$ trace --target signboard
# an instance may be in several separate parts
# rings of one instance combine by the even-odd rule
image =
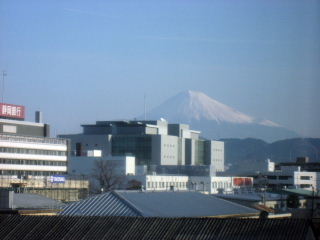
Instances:
[[[234,176],[233,181],[234,186],[251,186],[253,185],[253,181],[252,178],[248,177],[235,177]]]
[[[53,183],[65,183],[65,176],[55,175],[56,176],[51,176],[50,178],[50,182]]]
[[[25,107],[20,105],[16,105],[3,103],[0,103],[0,117],[2,117],[14,119],[19,119],[24,120],[25,116]]]

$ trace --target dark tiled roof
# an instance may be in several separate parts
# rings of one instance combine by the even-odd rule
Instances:
[[[260,211],[240,205],[235,203],[197,192],[151,192],[129,191],[115,191],[99,195],[77,203],[72,204],[65,208],[61,215],[77,216],[134,216],[157,217],[194,217],[217,216],[237,216],[258,215]]]
[[[301,219],[269,219],[265,220],[253,219],[226,219],[204,218],[154,218],[132,217],[77,217],[55,216],[28,216],[10,215],[12,216],[0,217],[0,239],[8,239],[12,240],[17,239],[29,240],[46,239],[131,239],[231,239],[268,239],[275,240],[279,239],[284,240],[306,239],[308,232],[311,228],[309,222]]]

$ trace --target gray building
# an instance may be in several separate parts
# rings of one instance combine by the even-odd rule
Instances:
[[[77,134],[60,135],[59,137],[67,138],[71,140],[71,150],[73,155],[78,156],[84,156],[88,150],[101,150],[103,156],[108,156],[133,155],[136,159],[136,165],[146,165],[149,171],[156,171],[157,166],[213,166],[216,171],[224,171],[224,143],[220,141],[216,141],[201,139],[199,131],[191,130],[187,124],[170,124],[164,120],[156,121],[97,121],[96,124],[88,125],[82,125],[83,129],[83,133]]]
[[[50,126],[41,122],[41,112],[36,112],[36,122],[32,122],[24,121],[24,119],[12,118],[0,116],[0,176],[15,176],[19,178],[31,176],[47,176],[59,174],[67,174],[68,146],[67,139],[55,138],[50,138]],[[3,113],[14,107],[23,109],[25,107],[8,104],[4,104],[0,103],[0,112]]]

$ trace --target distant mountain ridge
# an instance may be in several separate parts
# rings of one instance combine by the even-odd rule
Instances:
[[[147,119],[157,119],[164,118],[170,122],[183,123],[189,124],[193,129],[202,131],[203,136],[211,139],[224,138],[245,138],[249,137],[256,138],[260,138],[267,141],[272,141],[289,138],[298,137],[298,134],[281,126],[273,121],[265,119],[258,119],[236,110],[218,101],[211,98],[202,92],[192,91],[188,91],[182,92],[170,98],[160,105],[147,113]]]
[[[225,164],[230,167],[229,173],[244,173],[250,171],[263,171],[263,169],[266,165],[266,160],[269,158],[276,163],[283,162],[294,162],[297,157],[306,156],[310,158],[310,162],[320,162],[320,138],[296,138],[277,141],[272,143],[268,143],[259,139],[248,138],[246,139],[219,139],[225,142]]]

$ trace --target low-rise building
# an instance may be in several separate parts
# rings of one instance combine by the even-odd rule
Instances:
[[[289,188],[299,188],[309,190],[318,191],[320,188],[320,172],[316,171],[309,167],[307,168],[302,168],[302,164],[306,166],[306,163],[301,163],[301,158],[299,158],[296,163],[287,163],[289,164],[284,163],[276,164],[268,159],[267,164],[269,171],[262,172],[255,178],[257,179],[256,184],[259,185],[265,185],[270,188],[276,189]]]
[[[249,177],[229,177],[207,176],[166,175],[143,175],[139,176],[138,175],[134,176],[127,176],[127,181],[134,180],[139,181],[144,189],[148,191],[186,191],[184,190],[193,191],[197,191],[210,194],[225,193],[232,193],[242,188],[249,189],[253,187],[253,178]]]
[[[36,122],[24,121],[25,115],[25,107],[18,105],[0,103],[0,189],[12,189],[18,192],[36,192],[51,197],[56,195],[56,199],[61,199],[67,201],[73,201],[86,196],[85,192],[88,192],[89,182],[83,178],[76,178],[72,179],[71,176],[66,176],[68,171],[69,145],[68,140],[59,138],[50,138],[50,126],[42,122],[42,112],[36,112]]]

